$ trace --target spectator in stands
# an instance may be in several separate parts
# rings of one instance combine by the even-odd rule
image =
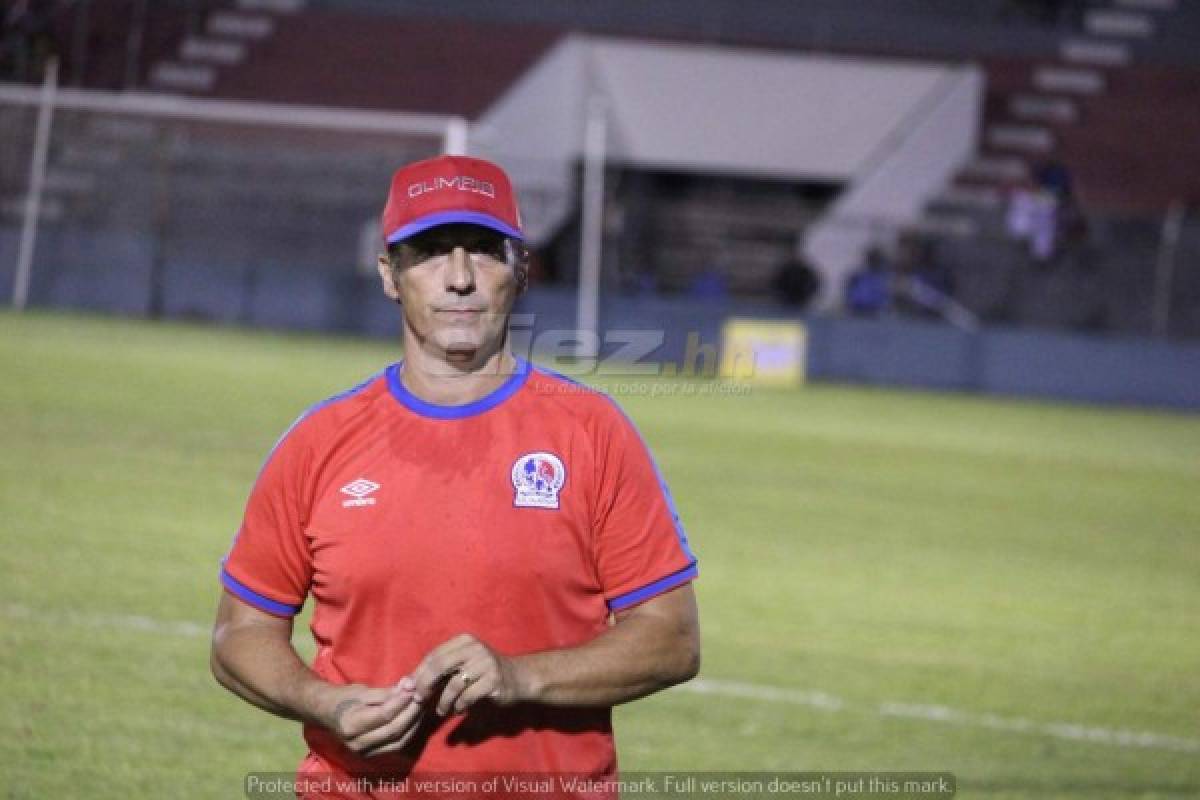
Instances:
[[[911,274],[912,280],[919,285],[921,292],[927,296],[931,294],[951,299],[955,293],[955,285],[954,274],[938,256],[937,250],[933,241],[921,240],[916,247],[917,260]]]
[[[24,63],[26,59],[25,37],[23,31],[28,10],[29,0],[14,0],[14,2],[0,2],[0,79],[17,79],[19,74],[24,71]]]
[[[901,281],[898,290],[899,301],[897,305],[903,310],[916,316],[943,318],[952,300],[955,286],[952,271],[938,258],[932,242],[922,239],[911,242],[905,262],[901,266]]]
[[[1030,253],[1036,262],[1045,265],[1056,258],[1064,241],[1078,241],[1086,227],[1085,222],[1074,198],[1072,175],[1068,167],[1060,162],[1052,161],[1037,167],[1034,181],[1025,181],[1014,189],[1011,196],[1007,220],[1008,230],[1013,237],[1028,240]]]
[[[1050,192],[1061,202],[1073,197],[1073,178],[1068,166],[1058,161],[1050,161],[1040,165],[1036,171],[1036,179],[1039,186],[1046,191]]]
[[[1026,241],[1031,255],[1038,262],[1050,261],[1056,251],[1058,226],[1058,198],[1053,192],[1031,180],[1025,180],[1014,187],[1010,194],[1006,223],[1008,232],[1013,238]]]
[[[974,329],[978,323],[977,316],[954,298],[956,286],[953,271],[939,256],[934,239],[909,235],[901,239],[898,252],[896,273],[891,283],[893,305],[901,313],[917,317],[944,321],[966,330]]]
[[[58,51],[53,31],[53,13],[57,4],[52,2],[34,2],[30,0],[12,0],[12,2],[0,2],[0,18],[4,30],[0,38],[0,77],[20,81],[41,81],[45,62]]]
[[[715,267],[709,267],[698,274],[692,279],[689,289],[690,295],[697,300],[710,301],[720,301],[726,299],[728,295],[728,282],[722,271]]]
[[[845,307],[852,315],[875,316],[885,311],[890,307],[892,298],[892,269],[881,247],[873,246],[867,252],[865,263],[847,278],[845,289]]]
[[[784,305],[797,310],[803,310],[818,292],[820,283],[818,274],[807,262],[799,258],[793,258],[784,262],[777,268],[772,281],[773,288],[777,297]]]

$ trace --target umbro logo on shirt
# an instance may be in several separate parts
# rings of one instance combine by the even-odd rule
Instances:
[[[343,507],[354,507],[375,505],[375,498],[368,496],[380,489],[380,484],[363,478],[359,478],[342,487],[339,491],[351,497],[342,502]]]

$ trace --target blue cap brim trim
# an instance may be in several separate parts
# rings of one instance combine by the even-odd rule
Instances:
[[[435,213],[418,218],[386,236],[386,243],[393,244],[435,227],[448,224],[473,224],[489,228],[520,241],[525,241],[522,232],[490,214],[468,211],[449,211]]]

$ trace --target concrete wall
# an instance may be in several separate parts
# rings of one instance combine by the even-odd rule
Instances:
[[[993,329],[968,334],[943,325],[902,320],[863,320],[826,318],[810,320],[810,377],[817,379],[1098,403],[1138,405],[1200,410],[1200,344],[1173,343],[1147,339],[1073,335],[1046,331]]]

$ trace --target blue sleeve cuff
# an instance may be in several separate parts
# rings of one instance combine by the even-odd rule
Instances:
[[[302,609],[303,603],[295,605],[278,602],[256,592],[234,578],[226,569],[222,568],[220,578],[223,585],[229,592],[244,602],[260,610],[276,616],[293,617]]]
[[[698,577],[698,568],[695,561],[679,571],[640,588],[608,600],[609,611],[619,611],[642,602]]]

